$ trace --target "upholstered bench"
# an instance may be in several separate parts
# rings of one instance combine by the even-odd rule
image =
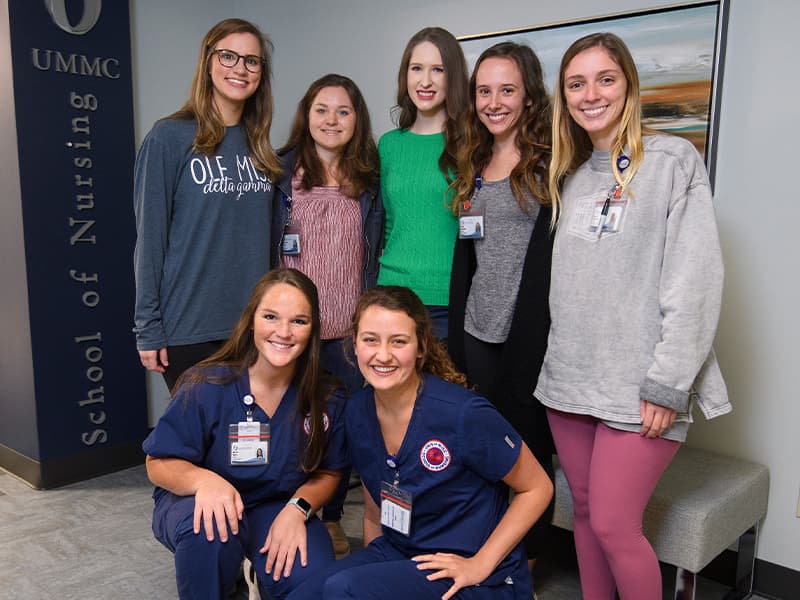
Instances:
[[[679,451],[658,484],[644,513],[644,532],[652,544],[660,561],[677,567],[675,600],[694,600],[696,574],[727,548],[739,540],[735,590],[727,598],[745,598],[751,594],[758,526],[766,513],[769,481],[768,469],[764,466],[684,446]],[[571,494],[563,471],[557,465],[555,486],[556,503],[553,525],[573,530],[573,508]]]

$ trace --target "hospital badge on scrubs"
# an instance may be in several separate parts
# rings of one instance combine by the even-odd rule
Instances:
[[[433,439],[427,442],[423,446],[420,453],[420,459],[423,466],[430,471],[435,472],[442,471],[447,468],[451,460],[451,455],[448,448],[441,441]]]

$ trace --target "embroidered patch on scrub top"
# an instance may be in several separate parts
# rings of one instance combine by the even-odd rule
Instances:
[[[424,443],[420,452],[420,460],[423,466],[428,470],[434,472],[442,471],[448,467],[451,460],[451,455],[449,450],[444,443],[438,440],[434,439]]]
[[[303,428],[305,433],[310,436],[311,432],[310,415],[307,415],[304,419],[303,424]],[[330,424],[330,419],[327,413],[323,412],[322,418],[323,424],[323,431],[326,432],[329,430]]]
[[[384,526],[408,536],[410,532],[412,505],[412,497],[411,493],[387,482],[383,481],[381,484],[381,525]]]
[[[269,424],[256,421],[245,421],[229,425],[229,454],[231,466],[261,466],[269,463],[269,443],[270,435]]]

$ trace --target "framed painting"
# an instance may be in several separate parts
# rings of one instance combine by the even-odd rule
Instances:
[[[510,40],[529,45],[541,60],[548,89],[552,92],[557,76],[561,58],[569,45],[582,36],[601,31],[614,33],[624,40],[634,57],[640,77],[643,123],[648,127],[681,136],[691,141],[704,157],[712,185],[714,178],[721,87],[729,0],[689,2],[636,12],[629,12],[506,31],[464,36],[459,39],[471,70],[482,51],[497,43]]]

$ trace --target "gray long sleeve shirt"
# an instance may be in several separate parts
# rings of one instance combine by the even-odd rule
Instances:
[[[250,158],[244,132],[241,126],[228,127],[222,142],[212,155],[202,155],[191,150],[197,124],[192,120],[164,119],[156,123],[138,151],[135,168],[134,199],[137,233],[134,263],[136,282],[135,330],[138,350],[153,350],[168,346],[190,344],[227,338],[257,281],[269,268],[269,261],[272,184],[264,174],[256,171]]]
[[[639,407],[642,399],[678,410],[678,421],[689,422],[689,397],[701,369],[720,374],[711,350],[719,315],[723,278],[723,268],[709,182],[700,157],[691,144],[674,136],[660,135],[644,137],[645,157],[629,188],[618,203],[612,200],[603,233],[596,231],[602,205],[614,183],[608,152],[596,152],[567,180],[562,194],[564,207],[554,244],[550,302],[552,320],[547,352],[535,394],[545,405],[558,410],[591,415],[624,429],[636,430],[640,421]],[[711,397],[699,399],[710,404],[712,416],[731,410],[721,378]],[[675,438],[685,438],[686,427],[677,423]]]

